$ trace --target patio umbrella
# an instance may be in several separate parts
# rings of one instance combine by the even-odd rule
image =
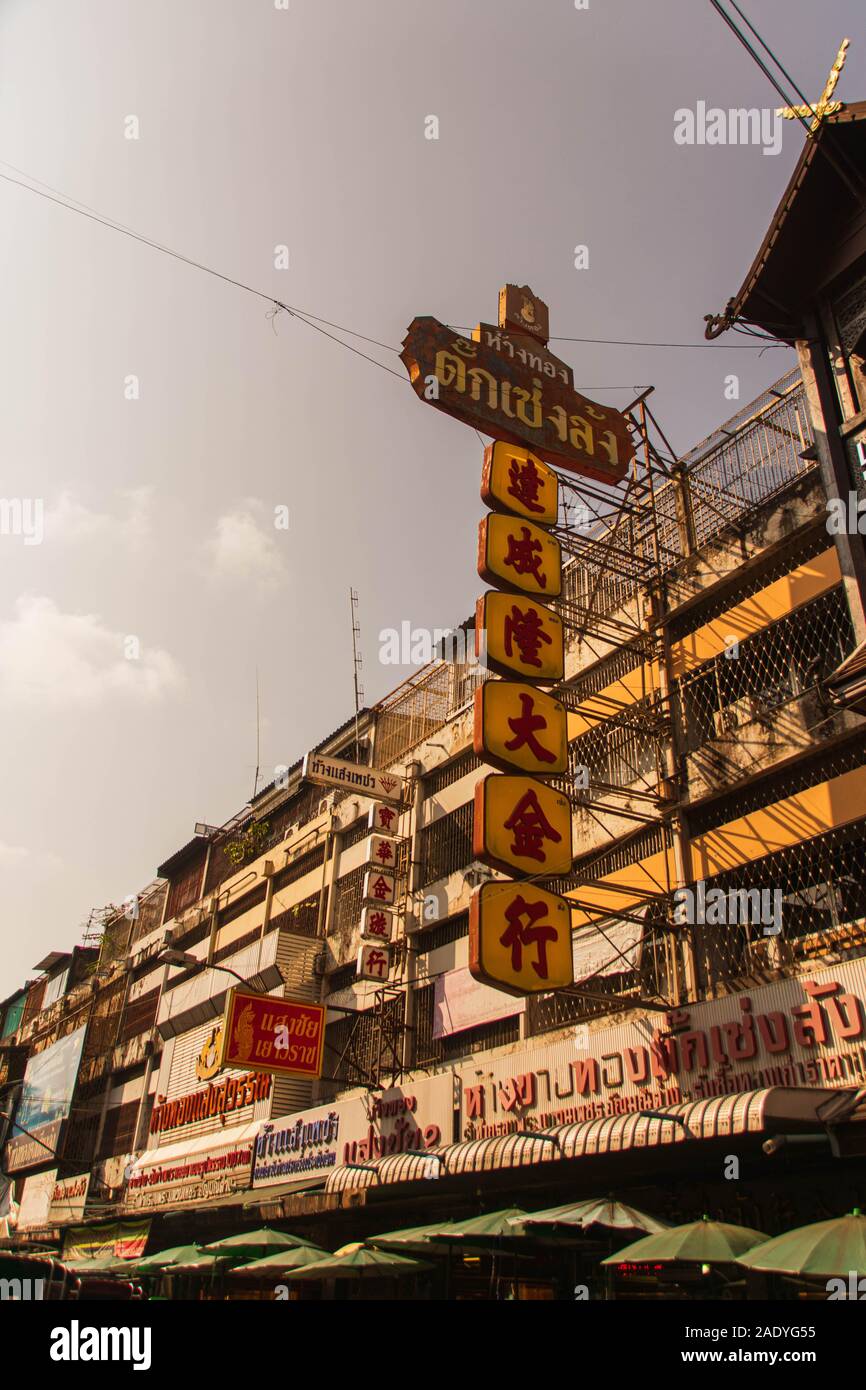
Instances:
[[[197,1244],[188,1244],[183,1246],[172,1247],[131,1262],[137,1274],[157,1273],[165,1267],[171,1266],[179,1262],[194,1259],[202,1252]]]
[[[206,1253],[246,1256],[252,1259],[264,1257],[279,1250],[302,1247],[315,1248],[314,1243],[302,1237],[267,1227],[263,1227],[249,1232],[245,1232],[206,1244],[201,1247]]]
[[[449,1233],[456,1226],[452,1220],[391,1231],[367,1238],[366,1244],[373,1247],[403,1251],[419,1251],[434,1254],[445,1253],[441,1248],[437,1250],[432,1238],[436,1235]]]
[[[735,1263],[741,1254],[768,1239],[765,1234],[746,1227],[713,1221],[704,1215],[702,1220],[668,1228],[658,1233],[646,1236],[603,1260],[602,1265],[618,1264],[628,1260],[708,1264]]]
[[[850,1214],[798,1228],[771,1239],[740,1257],[738,1263],[750,1269],[807,1277],[828,1277],[866,1274],[866,1216],[856,1207]]]
[[[356,1279],[366,1277],[392,1278],[407,1277],[434,1267],[428,1262],[406,1257],[393,1252],[367,1247],[359,1242],[344,1247],[333,1254],[303,1268],[286,1273],[286,1280],[293,1281],[327,1279]]]
[[[78,1275],[90,1272],[97,1274],[110,1274],[133,1270],[136,1266],[136,1260],[119,1260],[115,1255],[95,1258],[88,1258],[62,1261],[66,1269]]]
[[[650,1260],[670,1264],[714,1265],[731,1265],[748,1250],[768,1239],[763,1233],[745,1226],[729,1226],[724,1222],[704,1216],[701,1220],[692,1220],[683,1226],[672,1226],[652,1236],[646,1236],[603,1260],[601,1265],[619,1265],[628,1259]]]
[[[270,1274],[275,1276],[287,1271],[301,1268],[329,1257],[329,1252],[321,1248],[310,1246],[299,1246],[294,1248],[289,1248],[243,1265],[228,1271],[228,1277],[234,1278],[239,1276],[254,1275],[262,1276]]]
[[[528,1234],[534,1234],[533,1228],[563,1228],[583,1230],[596,1226],[617,1231],[642,1231],[647,1234],[655,1234],[670,1228],[670,1224],[612,1198],[590,1199],[529,1214],[517,1220]]]
[[[522,1236],[522,1223],[528,1214],[520,1208],[506,1208],[462,1221],[454,1221],[450,1223],[437,1234],[431,1236],[431,1242],[468,1243],[476,1243],[507,1238],[513,1238]]]
[[[168,1274],[216,1273],[218,1269],[232,1263],[236,1263],[243,1259],[243,1256],[222,1255],[201,1251],[195,1257],[185,1261],[175,1262],[164,1271]]]

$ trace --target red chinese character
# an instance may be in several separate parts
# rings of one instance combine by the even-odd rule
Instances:
[[[528,527],[521,527],[521,539],[512,533],[508,533],[508,551],[504,559],[503,564],[514,568],[517,575],[531,574],[541,589],[547,587],[547,577],[541,570],[541,555],[543,547],[540,541],[531,537]]]
[[[379,823],[384,830],[389,830],[396,816],[396,811],[388,807],[380,807],[377,814]]]
[[[379,901],[389,901],[391,894],[391,884],[389,880],[380,875],[372,884],[372,896]]]
[[[516,855],[533,859],[542,864],[547,858],[542,845],[546,838],[558,844],[563,837],[550,824],[542,811],[536,792],[530,788],[520,799],[505,824],[505,828],[514,831],[514,840],[511,846],[511,852]]]
[[[367,930],[370,934],[385,937],[389,935],[387,930],[388,924],[387,914],[380,912],[373,912],[367,914]]]
[[[389,962],[389,958],[388,953],[378,948],[372,948],[366,953],[365,964],[365,970],[381,979],[387,973]]]
[[[511,463],[509,471],[509,485],[506,491],[530,511],[543,514],[545,507],[537,501],[542,480],[531,457],[521,464],[515,457]]]
[[[546,763],[556,762],[556,754],[542,745],[535,736],[536,730],[547,729],[547,719],[539,714],[534,714],[534,696],[521,692],[520,697],[522,709],[520,716],[509,718],[507,723],[516,737],[504,745],[507,750],[514,752],[526,746],[537,760]]]
[[[552,644],[552,638],[544,631],[542,618],[534,608],[524,612],[515,603],[505,619],[504,630],[504,640],[506,653],[510,658],[516,645],[519,660],[526,665],[539,668],[543,665],[537,654],[542,643]]]
[[[514,973],[520,973],[523,967],[523,949],[532,946],[537,947],[537,959],[531,962],[532,968],[541,980],[548,979],[547,943],[557,939],[558,933],[556,928],[549,924],[535,925],[542,918],[546,917],[548,909],[544,901],[529,903],[519,894],[504,913],[509,924],[499,943],[511,949],[511,965]]]
[[[377,858],[384,864],[392,861],[394,853],[393,846],[388,842],[383,840],[378,843],[375,853]]]

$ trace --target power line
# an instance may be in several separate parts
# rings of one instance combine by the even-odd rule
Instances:
[[[270,304],[276,313],[284,312],[403,382],[407,380],[402,374],[327,331],[329,327],[399,355],[399,349],[377,339],[281,301],[273,295],[181,253],[96,210],[30,175],[5,161],[0,162],[6,168],[13,169],[24,177],[18,179],[0,171],[0,179],[130,238],[178,261],[246,292]],[[672,348],[716,347],[726,350],[758,350],[751,345],[729,344],[659,342],[638,340],[612,340],[563,336],[555,336],[552,341],[574,342],[595,345]],[[606,386],[586,386],[582,389],[603,390],[633,389],[623,384]],[[452,325],[456,331],[467,332],[472,330]]]

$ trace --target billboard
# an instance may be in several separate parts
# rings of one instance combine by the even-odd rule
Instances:
[[[260,994],[236,987],[227,996],[219,1063],[220,1068],[250,1066],[264,1072],[288,1076],[314,1078],[321,1076],[325,1025],[325,1009],[319,1004],[291,1000]]]
[[[21,1096],[6,1151],[6,1166],[9,1171],[41,1165],[51,1158],[57,1148],[63,1123],[69,1115],[81,1057],[86,1029],[83,1025],[30,1058],[27,1064]]]

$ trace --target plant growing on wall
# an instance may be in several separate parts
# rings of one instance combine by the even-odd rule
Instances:
[[[253,822],[236,838],[225,845],[224,850],[226,856],[233,865],[238,866],[249,860],[254,858],[260,853],[266,842],[269,834],[269,824],[265,822]]]

